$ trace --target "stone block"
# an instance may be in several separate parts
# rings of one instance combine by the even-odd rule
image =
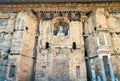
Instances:
[[[23,56],[21,55],[19,58],[18,66],[17,71],[17,80],[20,81],[30,81],[31,77],[32,77],[33,65],[33,59],[29,57]]]
[[[6,66],[0,66],[0,78],[6,78],[7,68]]]
[[[13,33],[13,37],[11,45],[11,49],[9,50],[11,50],[11,54],[20,54],[21,47],[23,35],[23,31],[17,31]]]
[[[119,35],[115,34],[113,34],[113,36],[111,38],[111,54],[120,54],[120,45],[119,47],[120,41],[119,43],[120,38]],[[117,41],[117,42],[116,43],[116,41]]]
[[[93,19],[95,22],[94,22],[94,27],[96,27],[97,30],[108,30],[108,26],[107,26],[106,18],[105,15],[104,16],[105,12],[104,12],[104,8],[100,8],[96,10],[95,13],[94,17],[93,17]],[[95,19],[95,20],[94,19]]]

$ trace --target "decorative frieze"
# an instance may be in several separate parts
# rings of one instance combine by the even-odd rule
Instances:
[[[42,10],[44,11],[40,11],[40,18],[43,20],[51,20],[57,17],[65,17],[69,19],[71,21],[80,21],[81,13],[81,11],[77,10]]]

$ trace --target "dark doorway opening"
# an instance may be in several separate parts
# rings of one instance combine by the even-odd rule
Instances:
[[[16,69],[15,65],[11,65],[9,71],[9,78],[14,78],[15,77],[15,73]]]
[[[76,49],[76,43],[74,41],[73,44],[72,48],[75,49]]]
[[[49,47],[49,42],[46,42],[46,49],[50,48]]]
[[[108,57],[107,56],[103,56],[104,66],[107,79],[108,81],[110,79],[109,66],[108,61]]]

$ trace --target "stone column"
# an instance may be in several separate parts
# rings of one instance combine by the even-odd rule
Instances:
[[[1,66],[3,63],[4,59],[5,58],[1,57],[0,64]]]
[[[99,54],[100,62],[100,67],[101,71],[102,81],[106,81],[106,76],[105,72],[104,63],[102,58],[104,57],[100,55]]]
[[[111,58],[109,54],[108,56],[108,61],[110,73],[111,79],[113,81],[115,81],[114,71],[112,65]]]
[[[92,74],[92,81],[96,81],[96,77],[94,65],[93,59],[90,60],[90,61]]]
[[[97,76],[97,81],[101,81],[101,80],[100,76]]]
[[[115,78],[115,81],[118,81],[118,78]]]

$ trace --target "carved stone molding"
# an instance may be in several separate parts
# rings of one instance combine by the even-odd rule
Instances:
[[[0,18],[6,18],[4,19],[10,18],[10,16],[6,14],[0,13]]]
[[[81,13],[81,11],[77,10],[42,10],[44,11],[40,11],[40,18],[43,20],[51,20],[57,17],[65,17],[69,19],[71,21],[80,21]]]
[[[10,19],[8,18],[13,19],[16,17],[16,14],[12,13],[6,14],[8,13],[0,13],[0,18],[6,19]]]
[[[62,10],[71,9],[77,9],[82,11],[87,12],[90,10],[96,9],[101,7],[106,8],[104,9],[110,12],[113,11],[119,11],[120,10],[119,3],[120,2],[101,2],[103,3],[97,2],[93,2],[95,3],[31,3],[17,4],[0,4],[0,11],[4,12],[8,11],[15,12],[25,11],[26,9],[30,8],[34,10],[36,11],[34,12],[39,12],[39,10],[44,10],[48,9],[55,10],[53,9],[57,10],[56,9]]]

